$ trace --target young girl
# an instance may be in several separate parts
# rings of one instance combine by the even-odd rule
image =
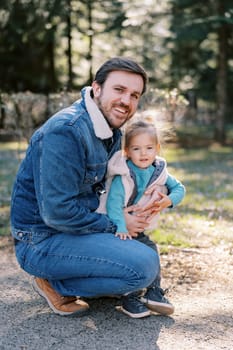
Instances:
[[[99,212],[106,212],[111,219],[117,226],[116,236],[122,239],[133,238],[149,246],[158,252],[157,247],[144,232],[130,233],[126,226],[124,209],[136,203],[138,207],[145,207],[152,197],[144,192],[153,193],[153,200],[157,199],[154,211],[155,215],[152,220],[148,221],[147,231],[155,228],[160,210],[168,207],[172,208],[181,202],[185,193],[185,188],[179,181],[168,173],[165,159],[158,156],[160,149],[160,144],[158,134],[155,126],[151,123],[140,121],[132,124],[125,130],[124,149],[124,154],[120,151],[115,153],[109,161],[108,166],[106,186],[106,193],[100,197],[100,201]],[[122,305],[119,309],[129,316],[135,318],[139,318],[151,315],[151,311],[166,315],[172,314],[174,311],[174,307],[164,296],[164,292],[160,286],[160,273],[158,277],[148,288],[144,295],[134,292],[122,297]],[[138,215],[136,210],[132,215]]]

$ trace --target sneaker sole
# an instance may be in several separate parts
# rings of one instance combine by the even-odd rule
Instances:
[[[151,314],[150,310],[147,311],[139,314],[135,314],[131,313],[123,308],[122,306],[116,306],[116,310],[121,312],[129,316],[129,317],[139,319],[137,318],[142,318],[150,316]]]
[[[53,311],[55,313],[59,315],[64,316],[80,315],[86,313],[89,308],[82,309],[78,311],[74,312],[67,312],[56,309],[54,306],[47,297],[45,293],[44,293],[42,289],[40,289],[35,280],[34,278],[32,281],[32,283],[33,289],[41,296],[46,299],[47,302],[50,307]]]
[[[174,306],[170,304],[167,304],[153,301],[149,301],[146,299],[142,297],[141,298],[140,300],[152,311],[166,316],[170,315],[174,313]]]

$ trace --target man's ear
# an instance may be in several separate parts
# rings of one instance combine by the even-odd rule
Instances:
[[[92,82],[92,86],[94,97],[94,98],[96,97],[98,98],[100,96],[101,92],[101,86],[95,81]]]

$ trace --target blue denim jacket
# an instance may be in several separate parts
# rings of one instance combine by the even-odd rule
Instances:
[[[90,96],[90,87],[82,89],[82,98],[69,107],[58,112],[33,134],[25,158],[22,162],[16,177],[12,193],[11,216],[12,236],[19,240],[37,242],[55,233],[88,234],[102,232],[115,232],[116,228],[107,215],[95,212],[99,204],[99,195],[95,189],[97,184],[104,179],[108,159],[120,148],[121,132],[117,130],[111,131],[105,119]],[[106,147],[104,140],[109,139],[113,143],[108,151]]]

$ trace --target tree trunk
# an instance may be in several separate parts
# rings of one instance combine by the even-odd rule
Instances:
[[[55,58],[54,49],[54,37],[53,38],[53,39],[49,41],[48,45],[47,46],[47,51],[49,63],[47,71],[48,81],[47,91],[55,91],[57,88],[57,81],[55,69],[55,65],[54,56]],[[53,37],[54,35],[54,33],[53,32]]]
[[[227,25],[224,23],[220,23],[220,26],[218,30],[218,62],[217,73],[216,94],[217,104],[215,129],[214,140],[223,145],[226,141],[226,135],[225,126],[227,107],[227,72],[228,68],[227,63]],[[218,16],[224,16],[224,5],[219,0],[218,7]]]
[[[93,5],[93,1],[91,0],[89,0],[87,6],[88,4],[88,22],[89,26],[88,30],[89,42],[89,51],[87,57],[89,61],[89,83],[90,85],[93,79],[93,72],[92,74],[93,68],[93,33],[94,35],[93,26],[93,20],[92,15]]]
[[[67,14],[66,18],[67,28],[67,53],[68,71],[68,75],[67,88],[69,91],[72,90],[73,86],[73,75],[72,56],[72,33],[71,14],[71,1],[69,0],[67,0]]]

